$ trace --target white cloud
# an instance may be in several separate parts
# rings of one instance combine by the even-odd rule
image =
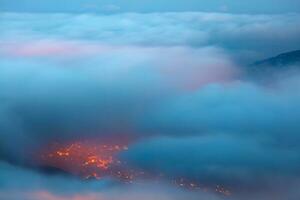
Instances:
[[[2,42],[6,42],[10,40],[44,39],[85,40],[109,44],[161,46],[188,46],[196,48],[206,46],[218,46],[234,53],[238,57],[243,56],[247,59],[254,59],[249,54],[262,57],[298,48],[300,31],[300,16],[296,14],[268,15],[248,15],[209,13],[155,13],[145,14],[129,13],[110,15],[103,15],[83,14],[79,15],[67,14],[27,14],[5,13],[2,16],[2,30],[1,38]]]

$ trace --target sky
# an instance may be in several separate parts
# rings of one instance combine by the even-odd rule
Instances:
[[[283,200],[299,200],[300,172],[300,93],[300,67],[298,62],[287,66],[261,66],[253,69],[253,63],[282,53],[300,49],[300,18],[298,1],[265,1],[242,3],[235,1],[210,1],[204,4],[197,1],[156,1],[105,1],[89,3],[85,1],[59,1],[2,1],[0,25],[0,199],[13,200],[169,200]]]
[[[246,1],[226,0],[188,0],[190,1],[182,0],[167,0],[163,1],[159,0],[125,0],[121,1],[117,0],[95,0],[91,1],[83,0],[67,0],[63,1],[57,0],[45,0],[41,1],[31,0],[1,0],[1,4],[0,8],[2,11],[23,12],[167,12],[190,11],[222,12],[245,13],[281,13],[300,12],[300,2],[297,0],[255,0],[244,2]]]

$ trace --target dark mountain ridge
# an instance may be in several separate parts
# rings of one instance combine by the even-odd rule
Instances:
[[[281,54],[277,56],[267,59],[260,61],[256,62],[251,66],[263,66],[274,67],[278,68],[291,65],[295,65],[300,64],[300,50],[295,50],[297,51],[293,51]]]

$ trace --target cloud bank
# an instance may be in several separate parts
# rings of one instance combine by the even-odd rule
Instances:
[[[300,18],[299,14],[265,15],[245,15],[210,13],[163,13],[141,14],[131,13],[108,15],[76,14],[32,14],[2,13],[0,41],[0,161],[1,186],[0,195],[13,200],[23,197],[29,199],[63,200],[84,199],[146,199],[216,199],[297,199],[300,174],[299,139],[300,97],[298,93],[300,85],[300,74],[295,65],[292,73],[287,68],[276,72],[278,78],[269,80],[268,74],[261,74],[263,81],[252,79],[245,67],[250,63],[273,54],[298,48],[300,31]],[[208,186],[222,185],[232,190],[232,196],[224,197],[211,192],[191,191],[171,186],[163,181],[140,180],[140,184],[127,185],[116,183],[113,177],[98,181],[83,181],[61,175],[51,176],[36,171],[35,157],[44,146],[50,143],[85,139],[114,140],[130,140],[128,150],[117,156],[131,168],[153,174],[163,174],[171,179],[184,177]]]
[[[155,13],[145,14],[129,13],[109,15],[102,15],[82,14],[78,15],[70,14],[29,14],[1,13],[3,30],[1,38],[8,40],[15,40],[17,35],[18,40],[39,39],[60,39],[97,41],[101,43],[129,45],[164,46],[189,46],[193,47],[216,46],[224,48],[233,52],[237,58],[250,60],[268,57],[275,54],[297,49],[299,42],[299,32],[300,18],[298,14],[257,15],[210,13],[188,12],[182,13]]]

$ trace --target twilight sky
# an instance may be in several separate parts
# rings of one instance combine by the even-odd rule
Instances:
[[[226,0],[163,0],[165,1],[157,0],[80,0],[66,0],[62,1],[58,0],[45,0],[41,1],[33,0],[1,0],[0,9],[6,11],[40,12],[87,12],[91,11],[106,12],[147,12],[194,11],[222,12],[245,13],[275,13],[300,12],[300,2],[297,0],[256,0],[248,1]]]

